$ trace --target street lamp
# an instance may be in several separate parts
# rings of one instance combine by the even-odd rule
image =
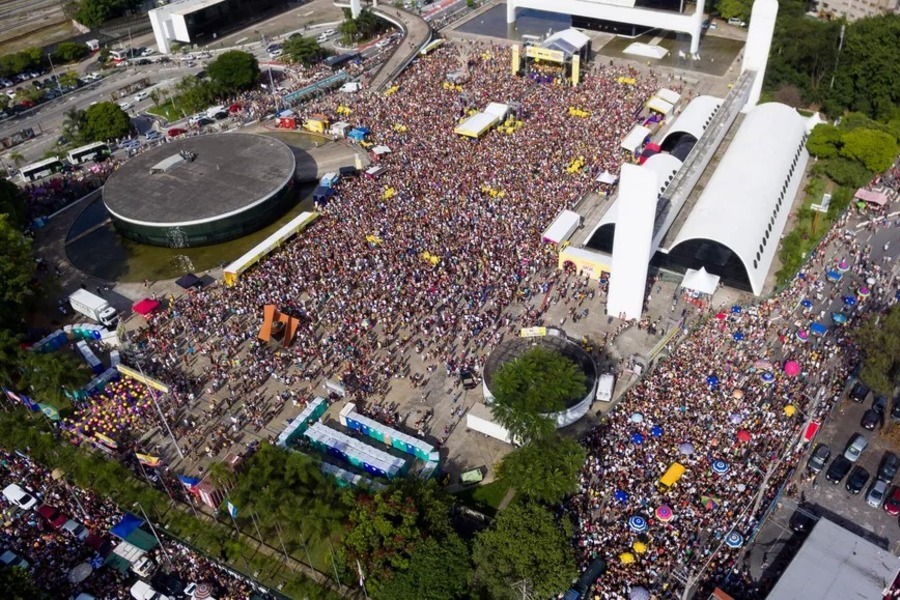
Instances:
[[[70,486],[65,478],[65,472],[58,468],[56,468],[51,473],[51,477],[54,481],[61,482],[66,489],[70,497],[72,497],[84,516],[85,520],[91,520],[87,512]]]
[[[139,508],[145,520],[149,525],[154,536],[163,552],[170,569],[174,568],[173,566],[167,550],[163,544],[152,522],[147,515],[140,502],[138,500],[131,506]]]

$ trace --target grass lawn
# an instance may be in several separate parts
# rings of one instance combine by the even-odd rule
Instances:
[[[504,480],[496,480],[488,484],[470,487],[454,494],[454,497],[462,504],[485,513],[490,516],[494,516],[497,512],[498,507],[509,489],[509,485]]]
[[[168,101],[160,105],[154,106],[146,110],[147,113],[165,118],[167,122],[173,122],[185,118],[181,111],[176,109],[172,101]]]

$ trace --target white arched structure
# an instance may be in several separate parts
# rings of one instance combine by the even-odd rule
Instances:
[[[665,148],[668,141],[676,136],[691,135],[695,140],[699,140],[724,100],[708,95],[694,97],[672,124],[659,146]]]
[[[519,9],[525,8],[569,15],[575,15],[602,20],[638,25],[685,33],[691,36],[690,52],[694,54],[698,53],[705,0],[698,0],[693,14],[681,14],[670,11],[661,11],[634,7],[634,0],[611,0],[604,2],[593,0],[555,0],[551,2],[547,0],[507,0],[507,23],[515,23]]]
[[[692,268],[703,266],[712,274],[723,275],[721,265],[703,263],[705,256],[711,256],[714,250],[728,250],[739,260],[746,272],[749,285],[755,295],[760,295],[808,160],[808,155],[805,145],[807,120],[790,107],[776,102],[759,105],[748,113],[697,202],[671,246],[669,254],[680,263]]]

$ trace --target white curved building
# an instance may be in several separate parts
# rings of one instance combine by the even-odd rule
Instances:
[[[681,155],[676,149],[687,145],[688,152],[701,137],[724,100],[712,96],[702,95],[694,98],[674,121],[660,144],[663,151]],[[684,161],[686,154],[678,157]]]
[[[671,245],[668,259],[688,268],[699,269],[704,266],[707,271],[732,281],[758,295],[762,292],[765,279],[774,257],[809,157],[805,147],[807,119],[788,106],[776,102],[757,106],[748,113],[719,164]]]

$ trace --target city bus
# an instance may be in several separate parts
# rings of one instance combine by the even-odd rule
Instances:
[[[67,153],[67,159],[73,165],[79,165],[89,161],[101,161],[110,156],[111,152],[109,146],[103,142],[96,142],[72,150]]]
[[[352,61],[356,61],[360,58],[360,54],[357,52],[350,52],[348,53],[331,56],[325,59],[324,63],[334,71],[336,71],[342,68]]]
[[[423,56],[427,55],[444,44],[446,39],[440,38],[432,41],[420,50],[420,54]]]
[[[25,182],[32,182],[62,171],[64,167],[62,160],[57,156],[56,156],[25,166],[20,171],[20,175]]]

